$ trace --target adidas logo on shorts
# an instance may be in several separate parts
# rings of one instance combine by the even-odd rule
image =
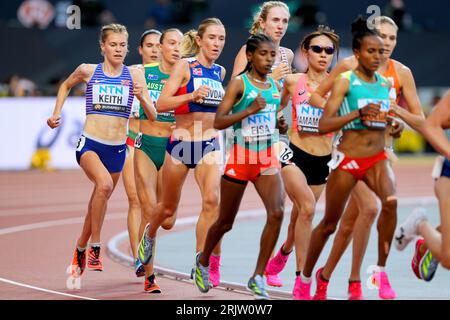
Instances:
[[[353,160],[351,161],[342,167],[343,169],[350,170],[355,169],[359,169],[359,166],[355,160]]]

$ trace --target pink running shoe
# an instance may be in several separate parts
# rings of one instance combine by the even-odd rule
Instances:
[[[282,250],[284,243],[283,244],[277,253],[267,264],[265,271],[266,281],[269,286],[282,287],[283,283],[281,279],[278,274],[283,270],[288,260],[290,253],[286,255],[282,254],[281,250]]]
[[[219,285],[220,281],[220,269],[219,271],[220,263],[220,256],[211,255],[210,258],[209,274],[210,278],[210,282],[212,283],[213,287],[217,287]]]
[[[282,287],[283,285],[283,283],[279,275],[278,274],[272,275],[268,275],[270,274],[265,273],[266,281],[267,285],[274,287]]]
[[[316,273],[316,280],[317,284],[316,288],[316,292],[313,298],[313,300],[327,300],[327,289],[329,282],[330,281],[326,281],[321,278],[321,275],[323,268],[324,267],[320,268],[319,268]]]
[[[362,290],[361,283],[360,281],[351,281],[350,283],[349,281],[348,294],[348,300],[363,300]]]
[[[374,283],[379,289],[379,297],[382,299],[394,299],[396,298],[396,294],[394,290],[392,288],[389,282],[388,277],[386,272],[374,272],[372,278],[374,282]]]
[[[295,282],[292,293],[294,300],[300,300],[299,296],[300,294],[300,283],[301,279],[300,276],[296,276]]]
[[[311,282],[309,283],[305,283],[302,281],[301,276],[297,276],[296,279],[293,291],[292,293],[293,293],[294,300],[311,300],[310,290],[311,288]]]

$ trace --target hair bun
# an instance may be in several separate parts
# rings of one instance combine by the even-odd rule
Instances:
[[[363,32],[370,31],[370,30],[367,25],[367,18],[360,14],[356,20],[352,22],[351,27],[351,33],[354,34],[359,32]]]
[[[335,33],[335,30],[330,28],[329,26],[325,25],[320,25],[317,27],[317,31],[322,32],[330,32]]]

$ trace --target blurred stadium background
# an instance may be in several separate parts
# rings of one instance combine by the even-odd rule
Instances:
[[[53,110],[54,98],[59,84],[75,67],[84,62],[95,63],[102,61],[98,44],[99,27],[104,23],[115,22],[127,25],[129,33],[129,54],[126,59],[127,65],[141,63],[137,48],[140,35],[147,28],[163,29],[175,26],[184,31],[195,28],[204,17],[215,16],[220,18],[226,27],[227,37],[225,48],[218,62],[228,70],[227,83],[230,76],[235,55],[248,36],[248,30],[253,14],[263,1],[249,0],[149,0],[145,1],[81,0],[70,1],[64,0],[11,0],[0,2],[0,36],[3,42],[0,52],[0,131],[5,138],[0,144],[0,170],[21,170],[33,167],[48,170],[54,168],[77,168],[72,149],[81,132],[84,119],[84,86],[74,88],[64,110],[65,123],[57,130],[52,131],[46,127],[45,121]],[[425,113],[428,114],[450,84],[450,65],[447,60],[450,55],[450,2],[442,0],[349,0],[343,1],[302,0],[298,1],[285,1],[291,9],[291,19],[289,29],[281,44],[295,51],[304,35],[314,29],[319,24],[326,24],[335,29],[342,39],[340,59],[351,54],[350,22],[359,14],[365,13],[369,5],[379,5],[382,14],[393,17],[401,29],[393,57],[411,68],[413,72]],[[419,135],[407,129],[395,145],[397,152],[419,154],[435,152]],[[66,23],[69,16],[66,11],[71,4],[81,8],[81,29],[68,29]]]

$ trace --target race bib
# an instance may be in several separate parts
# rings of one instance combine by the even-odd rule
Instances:
[[[131,110],[131,116],[135,118],[139,118],[140,103],[138,99],[135,97],[134,97]]]
[[[209,107],[218,107],[222,100],[224,96],[225,91],[224,90],[221,82],[208,78],[194,78],[193,81],[194,87],[194,91],[198,89],[201,86],[209,86],[210,90],[207,96],[203,100],[202,105]]]
[[[267,104],[266,107],[256,114],[250,115],[242,120],[241,126],[242,130],[242,134],[247,142],[267,140],[271,138],[275,131],[277,120],[275,111],[277,106],[273,104]]]
[[[77,151],[81,151],[83,148],[85,144],[85,141],[86,137],[82,135],[79,139],[77,143],[76,150]]]
[[[294,153],[292,149],[285,143],[284,142],[280,142],[280,151],[278,155],[278,159],[283,163],[288,164],[289,162],[292,158]]]
[[[332,152],[332,158],[327,164],[330,170],[335,170],[345,158],[345,154],[341,152],[334,148]]]
[[[126,112],[128,102],[130,87],[126,86],[119,85],[97,84],[92,85],[92,102],[95,110],[98,111]]]
[[[134,147],[140,149],[142,145],[142,134],[143,133],[139,132],[136,137],[134,143]]]
[[[161,93],[161,91],[157,90],[153,90],[149,89],[149,95],[152,100],[153,103],[156,109],[156,103],[159,98],[159,97]]]
[[[445,160],[445,157],[441,156],[437,156],[432,170],[432,174],[431,175],[434,180],[435,178],[435,180],[440,178]]]
[[[159,90],[154,90],[149,88],[153,88],[155,86],[161,86],[162,89],[162,85],[160,84],[151,83],[148,85],[149,89],[149,94],[153,102],[155,108],[157,111],[156,107],[157,100],[158,100],[161,94],[161,91]],[[161,117],[168,119],[174,119],[175,117],[175,113],[172,109],[171,111],[167,111],[157,112],[158,119],[156,120],[160,120]],[[151,84],[152,86],[149,85]]]
[[[296,108],[297,119],[298,131],[306,132],[311,133],[319,133],[319,121],[323,113],[323,109],[314,107],[307,104],[298,104],[294,107]]]
[[[389,109],[390,105],[390,101],[386,99],[358,99],[358,108],[360,109],[371,103],[376,104],[380,104],[381,106],[379,114],[375,117],[362,117],[361,120],[366,127],[373,129],[377,129],[382,130],[386,128],[387,122],[387,116]]]

